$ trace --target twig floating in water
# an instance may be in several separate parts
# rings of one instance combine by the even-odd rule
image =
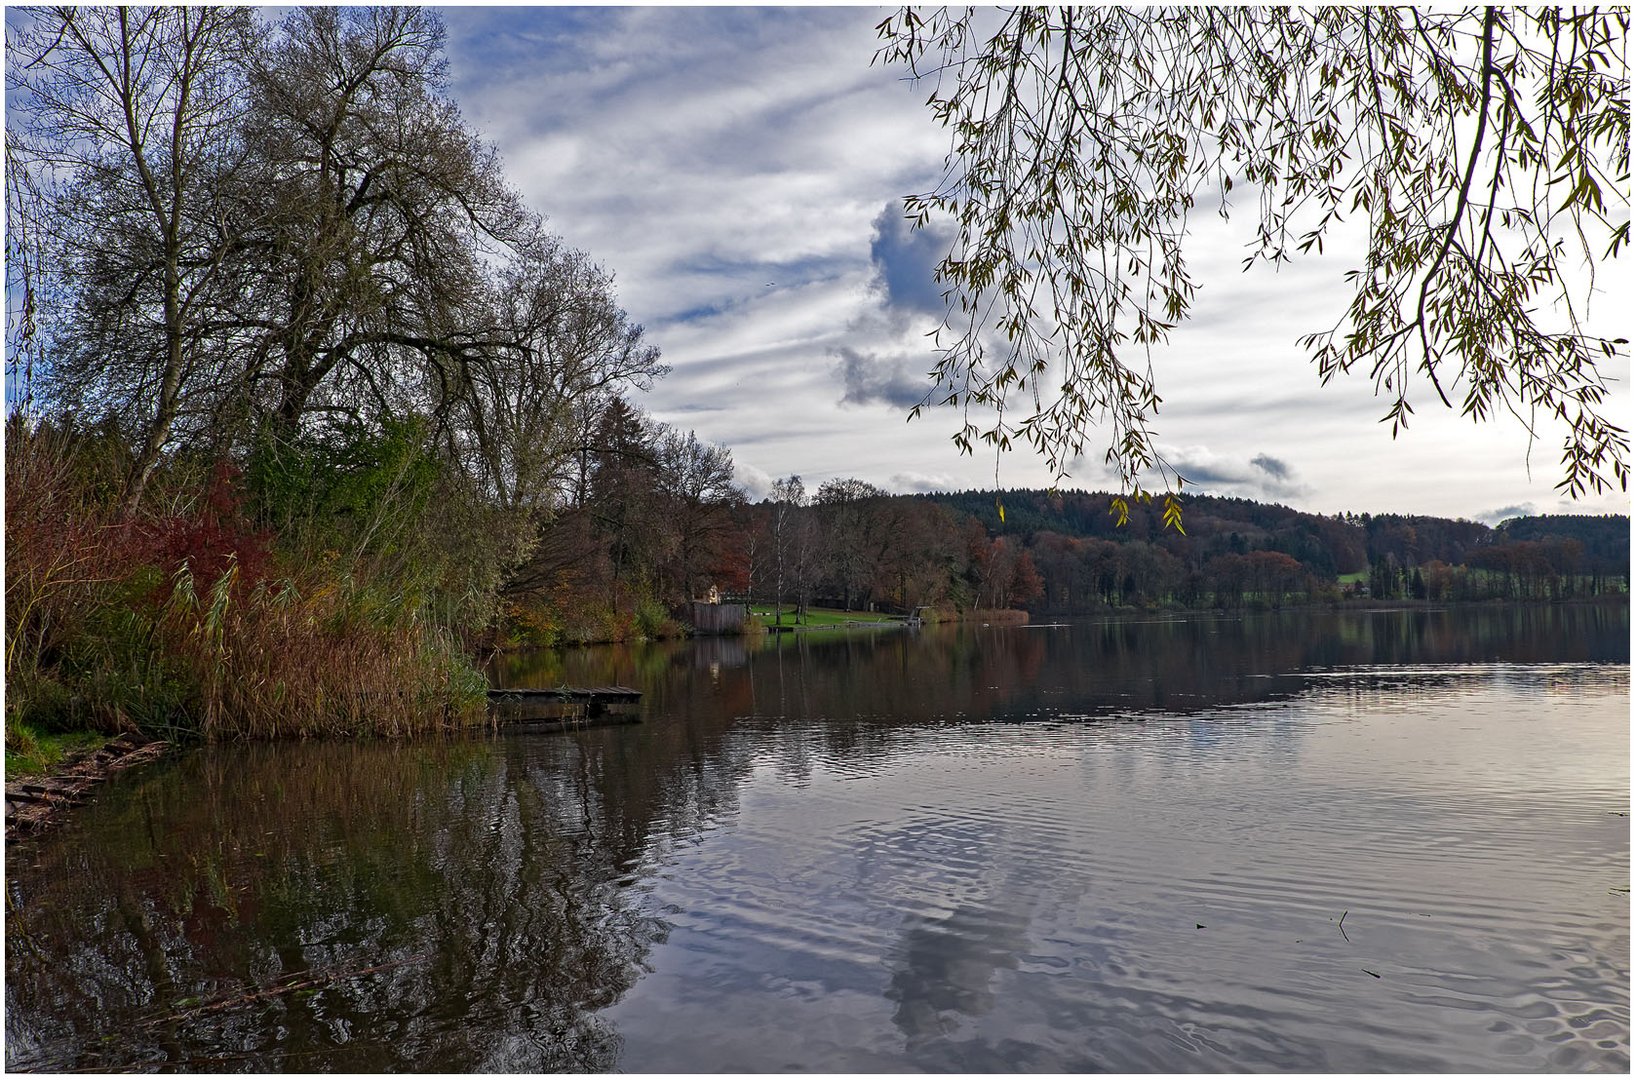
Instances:
[[[366,967],[347,969],[335,968],[317,972],[310,971],[291,973],[280,982],[269,987],[248,989],[242,992],[223,994],[210,999],[184,999],[170,1012],[154,1016],[145,1021],[144,1026],[153,1026],[164,1023],[189,1020],[235,1007],[286,994],[318,989],[339,981],[377,973],[426,960],[429,954],[420,954],[406,958]]]

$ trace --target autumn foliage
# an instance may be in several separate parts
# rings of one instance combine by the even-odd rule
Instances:
[[[166,475],[147,515],[124,517],[101,482],[118,460],[97,454],[106,447],[68,432],[13,423],[7,429],[6,496],[6,675],[8,720],[42,728],[138,729],[214,740],[249,737],[408,733],[467,722],[482,715],[482,684],[449,633],[393,601],[388,593],[333,563],[275,550],[272,534],[245,514],[241,472],[219,461],[192,475]]]

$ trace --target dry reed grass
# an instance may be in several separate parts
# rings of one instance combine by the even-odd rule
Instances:
[[[190,727],[208,741],[245,738],[403,736],[478,723],[485,717],[486,680],[466,662],[449,632],[387,605],[350,582],[321,581],[302,590],[293,578],[265,579],[251,589],[235,589],[238,567],[232,566],[201,592],[185,565],[174,577],[161,622],[168,648],[185,663],[197,695],[189,703]]]
[[[100,470],[81,439],[12,423],[6,430],[6,708],[8,740],[27,725],[42,729],[138,730],[210,741],[317,736],[400,736],[475,723],[483,719],[486,681],[468,662],[451,633],[423,615],[424,605],[379,581],[358,580],[328,562],[274,556],[268,538],[239,517],[221,470],[189,496],[163,491],[152,501],[166,509],[132,520],[118,518],[111,500],[99,496]]]

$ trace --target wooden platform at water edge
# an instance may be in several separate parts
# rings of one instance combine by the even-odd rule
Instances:
[[[509,730],[568,730],[607,724],[639,722],[640,714],[630,707],[639,705],[642,691],[622,686],[578,687],[560,686],[551,688],[508,687],[489,689],[489,702],[502,707],[495,714],[496,724]]]

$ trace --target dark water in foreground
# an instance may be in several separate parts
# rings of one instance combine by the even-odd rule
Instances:
[[[1038,628],[946,628],[767,644],[719,641],[514,658],[496,676],[514,684],[627,682],[647,690],[643,725],[416,745],[278,745],[199,751],[117,780],[60,832],[7,846],[6,1063],[9,1069],[766,1071],[1627,1070],[1629,1065],[1629,613],[1579,608],[1287,616]]]

